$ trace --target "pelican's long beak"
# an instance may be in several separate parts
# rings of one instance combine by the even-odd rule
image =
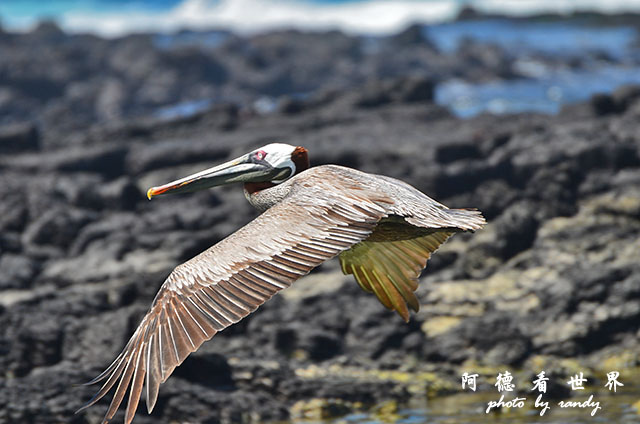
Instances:
[[[252,160],[252,155],[248,154],[241,157],[203,171],[191,175],[164,185],[150,188],[147,192],[148,199],[158,195],[170,193],[181,193],[197,191],[206,188],[238,182],[267,181],[275,178],[279,172],[266,162]]]

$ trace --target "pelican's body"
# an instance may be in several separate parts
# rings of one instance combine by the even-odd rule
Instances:
[[[122,352],[108,369],[90,383],[106,380],[102,388],[85,407],[95,403],[118,382],[115,394],[105,418],[105,422],[112,418],[130,386],[125,422],[131,422],[144,387],[149,413],[156,402],[159,386],[187,356],[215,334],[246,316],[272,296],[326,260],[339,254],[343,273],[353,275],[363,289],[376,295],[383,305],[398,312],[407,321],[409,317],[408,306],[417,311],[419,304],[414,293],[419,275],[431,254],[454,232],[480,229],[485,222],[480,212],[473,210],[449,209],[404,182],[388,177],[369,174],[345,167],[330,165],[309,168],[305,149],[281,144],[271,144],[238,159],[166,185],[149,189],[149,197],[165,193],[186,191],[234,182],[244,182],[246,196],[250,203],[263,213],[253,221],[199,255],[174,269],[160,289],[149,311]]]

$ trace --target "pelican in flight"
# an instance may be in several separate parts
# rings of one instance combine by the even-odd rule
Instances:
[[[272,296],[332,257],[338,255],[343,273],[352,275],[363,290],[374,294],[385,307],[398,313],[407,322],[409,318],[408,308],[418,311],[419,303],[414,293],[418,285],[418,278],[431,254],[455,232],[480,229],[486,222],[478,210],[449,209],[408,184],[396,179],[333,165],[310,167],[306,148],[273,143],[223,164],[161,186],[149,188],[148,199],[163,194],[188,192],[231,183],[243,183],[245,195],[249,202],[262,213],[250,223],[202,253],[175,268],[162,285],[149,310],[122,351],[106,370],[87,384],[104,382],[99,391],[80,411],[94,404],[116,385],[115,393],[104,419],[104,424],[113,417],[128,391],[129,395],[125,416],[126,424],[132,421],[143,391],[148,412],[152,412],[158,396],[159,387],[188,356],[218,332],[246,317]]]

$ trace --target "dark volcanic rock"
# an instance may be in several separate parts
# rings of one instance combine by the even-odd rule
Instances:
[[[137,204],[144,200],[145,196],[130,179],[126,177],[122,177],[101,186],[97,188],[98,195],[100,199],[99,208],[108,209],[122,209],[129,210],[134,209]]]
[[[394,102],[408,103],[419,102],[432,102],[434,93],[434,82],[428,78],[420,77],[412,77],[393,80],[382,80],[370,82],[362,88],[357,91],[354,102],[355,107],[370,108],[379,107]]]
[[[2,158],[1,164],[26,172],[40,172],[44,171],[68,173],[83,172],[95,173],[100,174],[108,178],[113,178],[121,176],[124,171],[125,158],[128,152],[126,147],[105,145],[107,146],[89,147],[77,147],[68,151],[63,151],[47,152],[47,160],[43,161],[41,156],[32,154],[28,155],[23,155],[16,159]]]
[[[79,151],[75,154],[65,155],[60,155],[49,165],[53,168],[63,172],[93,172],[101,174],[107,177],[116,177],[122,175],[124,168],[124,159],[127,153],[127,149],[122,147],[108,147],[106,148],[95,148]]]
[[[615,90],[613,94],[613,98],[616,104],[617,108],[620,112],[624,112],[635,103],[640,99],[640,86],[634,85],[625,85]]]
[[[28,209],[25,193],[18,193],[9,191],[8,193],[4,193],[2,201],[0,204],[0,229],[2,232],[11,231],[21,231],[28,221]]]
[[[0,270],[3,270],[0,274],[0,290],[13,289],[25,289],[30,288],[34,279],[40,270],[40,264],[36,261],[28,257],[8,253],[0,256]],[[4,251],[12,249],[1,249]]]
[[[27,123],[17,123],[1,126],[0,127],[0,154],[12,153],[37,150],[39,149],[39,136],[37,128],[33,124]]]
[[[535,203],[523,201],[513,204],[503,211],[500,217],[495,220],[495,224],[497,228],[497,240],[499,244],[496,248],[500,251],[500,255],[505,259],[515,255],[520,252],[530,248],[535,240],[539,223],[536,217],[537,207]]]
[[[606,94],[595,94],[591,99],[591,105],[595,114],[599,116],[617,113],[619,109],[612,95]]]
[[[227,388],[233,386],[232,370],[224,356],[212,354],[206,355],[194,355],[193,360],[187,365],[177,369],[175,375],[181,378],[204,385],[208,387]]]
[[[300,113],[304,110],[305,106],[305,102],[301,101],[301,100],[289,97],[285,97],[278,103],[278,110],[282,113],[291,115]]]
[[[129,155],[127,159],[127,169],[133,174],[137,174],[155,169],[189,163],[201,163],[207,161],[216,162],[227,158],[231,149],[227,146],[220,146],[210,141],[206,141],[199,143],[186,143],[177,139],[176,141],[168,141],[133,150]]]
[[[474,143],[450,143],[452,144],[447,144],[440,147],[436,150],[436,159],[440,164],[445,164],[459,160],[479,158],[481,155],[478,146]]]
[[[408,45],[416,44],[420,44],[424,43],[428,44],[431,42],[424,35],[424,25],[420,24],[412,24],[402,31],[390,37],[390,42],[395,44],[401,47],[405,47]]]
[[[62,340],[63,336],[62,329],[52,321],[45,320],[37,323],[34,323],[24,331],[19,334],[14,341],[10,354],[12,360],[8,370],[15,373],[19,377],[27,374],[34,368],[53,365],[59,362],[62,358]]]
[[[435,83],[431,80],[427,78],[419,78],[410,78],[402,82],[398,88],[398,101],[411,103],[412,102],[432,102],[434,99],[434,95]]]
[[[68,208],[70,209],[52,209],[46,212],[27,227],[23,235],[23,243],[28,244],[59,246],[63,248],[69,247],[75,237],[84,225],[92,221],[93,215],[84,211]]]

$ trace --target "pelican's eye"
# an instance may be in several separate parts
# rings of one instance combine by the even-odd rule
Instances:
[[[267,154],[265,151],[261,150],[258,150],[254,155],[254,157],[258,160],[264,160]]]

